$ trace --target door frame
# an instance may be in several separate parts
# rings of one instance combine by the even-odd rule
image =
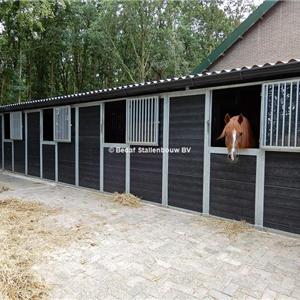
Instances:
[[[213,98],[212,95],[214,90],[221,89],[218,87],[209,89],[206,93],[205,116],[205,130],[204,155],[203,198],[203,215],[210,215],[210,172],[211,154],[227,154],[227,149],[224,147],[211,147],[211,142],[212,111]],[[256,156],[256,170],[255,193],[255,208],[254,225],[257,227],[263,227],[264,203],[264,188],[265,166],[265,150],[260,148],[253,149],[240,149],[239,155]],[[261,123],[263,116],[263,109],[260,113],[260,117]],[[228,88],[241,87],[239,86],[226,86]],[[240,85],[245,87],[247,86],[254,85],[253,83],[248,85]],[[260,125],[260,134],[262,130],[262,122]],[[261,97],[261,107],[263,106],[262,95]],[[256,83],[256,85],[262,85],[262,83]]]

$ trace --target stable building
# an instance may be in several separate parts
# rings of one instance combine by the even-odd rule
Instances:
[[[130,192],[148,201],[198,212],[236,220],[244,220],[257,226],[300,234],[300,108],[299,90],[300,74],[300,42],[298,35],[300,28],[300,3],[293,1],[266,1],[189,75],[183,77],[128,85],[107,89],[30,101],[0,107],[0,163],[4,170],[68,184],[90,188],[104,192]],[[217,140],[223,128],[225,114],[235,115],[242,112],[250,120],[255,138],[255,148],[241,150],[238,163],[230,163],[226,158],[227,151],[223,141]]]

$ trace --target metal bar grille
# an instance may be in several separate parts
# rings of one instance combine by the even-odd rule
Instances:
[[[281,146],[284,146],[285,134],[285,123],[286,107],[286,82],[284,85],[283,99],[284,103],[283,108],[283,118],[282,118],[283,120],[282,125],[283,123],[282,128],[282,142]]]
[[[273,134],[273,113],[274,101],[271,101],[271,105],[270,118],[271,118],[270,123],[270,143],[272,146]],[[274,84],[272,87],[272,99],[274,99]]]
[[[61,107],[58,107],[54,108],[54,139],[55,141],[64,142],[70,142],[71,140],[71,111],[70,106],[65,106]]]
[[[289,103],[289,121],[288,125],[289,123],[288,130],[288,145],[290,148],[291,144],[290,146],[291,134],[291,128],[292,112],[292,95],[293,97],[292,92],[292,84],[290,84],[290,88]]]
[[[263,88],[264,114],[264,130],[263,135],[264,139],[263,146],[278,148],[291,148],[300,147],[300,127],[298,113],[299,115],[299,81],[283,82],[268,84],[264,84]]]
[[[267,135],[267,114],[268,116],[267,110],[268,106],[267,105],[267,94],[268,90],[267,89],[267,85],[264,85],[263,88],[263,94],[264,104],[263,102],[264,106],[264,123],[263,127],[264,129],[263,136],[264,146],[265,144],[265,143]]]
[[[296,97],[296,109],[295,126],[295,136],[294,145],[297,146],[297,140],[299,140],[300,130],[299,126],[298,128],[298,119],[299,103],[299,81],[297,82]],[[298,144],[299,145],[300,147],[300,144]]]
[[[280,97],[280,85],[278,85],[277,94],[277,102],[276,117],[277,122],[276,123],[276,144],[278,144],[278,140],[279,124],[279,113]]]
[[[159,99],[156,95],[152,97],[145,97],[141,98],[127,99],[127,118],[126,143],[130,144],[143,145],[158,145],[158,141],[159,107]]]
[[[22,140],[22,112],[14,112],[10,113],[10,138],[14,140]]]

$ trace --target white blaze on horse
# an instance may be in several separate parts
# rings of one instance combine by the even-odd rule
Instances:
[[[218,138],[219,139],[225,138],[225,144],[228,150],[228,157],[234,162],[237,158],[238,150],[245,148],[253,148],[255,145],[254,138],[251,127],[250,123],[246,117],[241,114],[237,116],[230,117],[230,115],[226,114],[224,119],[225,123],[225,126],[222,133]]]

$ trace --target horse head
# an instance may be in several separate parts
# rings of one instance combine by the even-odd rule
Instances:
[[[219,139],[225,138],[225,144],[228,150],[228,158],[232,161],[236,161],[238,156],[238,150],[241,148],[247,148],[253,146],[253,137],[250,125],[248,119],[241,114],[237,116],[230,117],[230,115],[226,114],[224,120],[225,122],[225,126],[221,134],[218,138]]]

